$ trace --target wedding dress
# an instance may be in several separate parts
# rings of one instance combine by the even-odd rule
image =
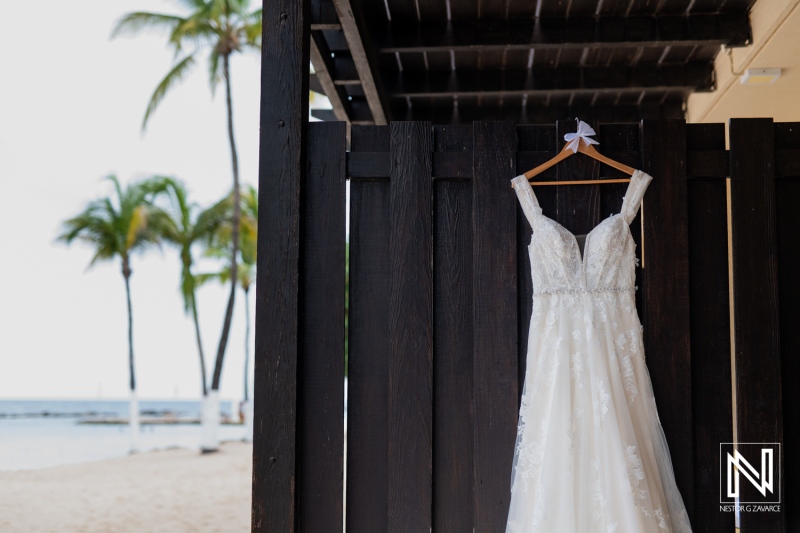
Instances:
[[[511,496],[506,533],[605,533],[692,532],[689,518],[675,480],[669,450],[658,415],[644,353],[642,328],[635,305],[635,244],[629,226],[652,177],[637,169],[630,180],[620,213],[607,217],[586,235],[583,256],[575,235],[543,214],[532,188],[524,174],[511,180],[532,232],[529,250],[534,299],[528,339],[526,368],[512,471]]]

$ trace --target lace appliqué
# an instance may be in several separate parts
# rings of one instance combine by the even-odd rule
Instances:
[[[566,433],[571,442],[568,451],[569,462],[568,463],[568,471],[571,472],[578,454],[582,445],[581,433],[576,427],[583,415],[583,409],[577,407],[569,419],[569,426]]]
[[[602,480],[600,476],[598,464],[596,460],[592,460],[591,465],[595,478],[592,482],[590,488],[590,494],[589,498],[591,511],[593,520],[598,520],[602,515],[602,511],[607,505],[607,500],[602,491]]]

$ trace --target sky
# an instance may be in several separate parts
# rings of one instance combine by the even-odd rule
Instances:
[[[4,65],[0,86],[0,249],[2,253],[0,284],[0,398],[122,398],[128,394],[127,323],[124,284],[119,261],[99,263],[87,270],[93,252],[80,242],[69,247],[56,241],[61,222],[79,213],[89,200],[112,193],[105,176],[115,173],[124,184],[156,174],[176,176],[187,184],[192,200],[207,206],[229,191],[232,181],[223,85],[212,99],[204,53],[194,72],[164,98],[142,134],[141,121],[151,93],[173,64],[173,52],[166,47],[166,36],[157,32],[109,39],[117,18],[133,10],[182,14],[180,3],[157,0],[85,0],[77,4],[49,0],[11,3],[3,7],[5,20],[29,22],[5,25],[0,37]],[[191,321],[184,314],[178,287],[180,269],[176,251],[166,246],[133,257],[131,282],[137,386],[140,398],[198,398],[201,392],[198,355]],[[235,131],[242,184],[257,185],[260,60],[256,52],[235,55],[231,63]],[[243,293],[239,290],[219,394],[224,398],[241,399],[244,378],[245,316]],[[207,368],[212,368],[229,288],[215,285],[202,288],[197,296]],[[255,316],[255,298],[251,291],[251,321]],[[316,97],[315,107],[326,107],[324,98]],[[251,356],[255,335],[251,329]],[[203,264],[206,272],[215,265]]]

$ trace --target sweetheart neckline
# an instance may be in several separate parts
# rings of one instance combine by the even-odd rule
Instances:
[[[544,214],[539,210],[537,213],[538,216],[547,220],[564,231],[572,237],[572,243],[577,250],[580,258],[581,274],[582,281],[585,282],[586,254],[588,251],[590,236],[599,228],[608,221],[619,218],[622,212],[616,213],[608,216],[595,226],[585,235],[584,248],[584,253],[580,254],[580,248],[575,234],[571,232],[560,223]],[[632,241],[633,235],[629,224],[624,224],[627,228],[627,234]],[[531,236],[531,240],[528,247],[532,245],[536,232],[532,229]]]
[[[539,216],[545,218],[561,228],[571,236],[574,245],[578,252],[581,268],[582,277],[584,277],[585,271],[585,260],[590,238],[593,232],[601,226],[608,220],[619,217],[623,212],[635,178],[640,178],[643,171],[635,169],[627,186],[623,198],[623,205],[619,212],[611,215],[593,227],[589,232],[585,234],[583,253],[581,253],[580,245],[578,243],[577,236],[557,221],[544,214],[537,201],[535,200],[536,212]],[[524,181],[528,187],[531,194],[535,198],[535,194],[532,187],[526,178]],[[628,233],[631,239],[633,239],[632,233],[628,224]],[[533,232],[532,230],[531,244],[533,240]]]

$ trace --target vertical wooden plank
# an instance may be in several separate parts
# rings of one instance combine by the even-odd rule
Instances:
[[[389,211],[389,184],[387,179],[373,180],[350,180],[350,236],[348,374],[346,529],[347,533],[370,533],[387,530],[387,393],[389,354],[390,236]],[[351,151],[389,152],[388,126],[353,126],[351,130]]]
[[[549,215],[574,234],[579,235],[587,233],[602,220],[600,214],[600,202],[601,188],[608,186],[592,185],[582,185],[578,186],[556,186],[557,203],[555,216]],[[600,162],[588,157],[570,157],[556,167],[558,181],[573,180],[599,179]],[[556,142],[560,150],[565,145],[564,134],[577,131],[577,121],[573,120],[557,120]]]
[[[526,373],[528,339],[533,300],[533,288],[531,267],[528,249],[532,236],[532,229],[518,201],[516,205],[517,219],[517,235],[518,309],[518,385],[517,412],[519,412]],[[518,152],[551,152],[554,156],[558,151],[554,125],[525,125],[516,127],[518,139]],[[560,187],[539,187],[535,192],[545,214],[555,214],[556,190]],[[541,160],[536,163],[528,162],[521,165],[518,156],[515,176],[519,175],[550,158],[543,155]]]
[[[771,119],[731,119],[729,133],[730,145],[731,201],[733,258],[736,401],[736,442],[783,442],[783,433],[779,328],[775,179],[774,127]],[[740,526],[743,533],[766,531],[779,533],[785,531],[785,514],[771,513],[741,513]],[[741,501],[756,501],[760,494],[748,483],[743,483],[740,494]],[[778,476],[783,494],[783,454],[780,455]]]
[[[641,124],[641,146],[643,170],[653,177],[643,201],[644,212],[637,215],[643,218],[644,265],[642,295],[644,335],[644,347],[660,420],[667,439],[677,484],[683,498],[690,520],[693,515],[693,460],[691,362],[689,290],[689,262],[686,157],[686,121],[676,120],[643,120]]]
[[[797,268],[800,263],[800,241],[797,237],[800,219],[800,175],[779,179],[776,183],[777,215],[777,240],[778,252],[780,339],[782,387],[784,391],[791,391],[800,375],[800,328],[796,327],[800,322],[800,279],[797,275]],[[783,504],[786,515],[786,531],[800,531],[800,490],[792,483],[784,485]],[[775,123],[775,149],[800,149],[800,123]],[[800,446],[800,424],[788,423],[784,425],[783,450],[797,450]],[[791,452],[784,455],[784,476],[789,480],[797,479],[800,474],[800,457]],[[787,419],[792,421],[792,414],[800,412],[800,394],[782,394],[782,412],[788,414]]]
[[[508,517],[511,471],[518,413],[517,306],[516,198],[509,182],[514,177],[517,141],[514,126],[509,122],[474,122],[473,127],[473,292],[474,394],[475,410],[474,461],[475,533],[503,531]]]
[[[310,533],[334,532],[341,533],[343,525],[344,370],[344,334],[346,131],[346,122],[312,122],[308,126],[306,178],[301,193],[304,215],[301,227],[300,282],[300,322],[301,354],[298,362],[297,449],[298,531]]]
[[[260,210],[256,296],[255,342],[254,431],[251,528],[254,532],[295,532],[295,446],[298,337],[298,276],[300,197],[301,177],[305,170],[305,140],[308,111],[309,1],[276,0],[264,3],[260,118],[259,189]]]
[[[694,429],[694,529],[699,532],[734,531],[734,513],[720,511],[719,484],[720,468],[719,447],[721,442],[732,442],[732,409],[727,221],[727,198],[725,178],[721,176],[717,178],[692,178],[688,183],[689,260],[691,346],[692,418]],[[687,150],[725,150],[725,124],[687,124]],[[650,203],[647,199],[648,217]]]
[[[435,350],[433,364],[434,395],[433,436],[433,530],[442,533],[459,533],[472,530],[473,526],[473,380],[472,293],[472,180],[436,179],[434,183],[435,202],[434,265],[434,342]],[[472,150],[472,126],[441,126],[435,128],[435,152],[466,152]]]
[[[431,528],[432,476],[432,367],[433,345],[432,226],[432,165],[433,135],[431,122],[390,122],[390,260],[391,276],[389,326],[390,349],[388,415],[388,531],[400,533],[429,532]]]

